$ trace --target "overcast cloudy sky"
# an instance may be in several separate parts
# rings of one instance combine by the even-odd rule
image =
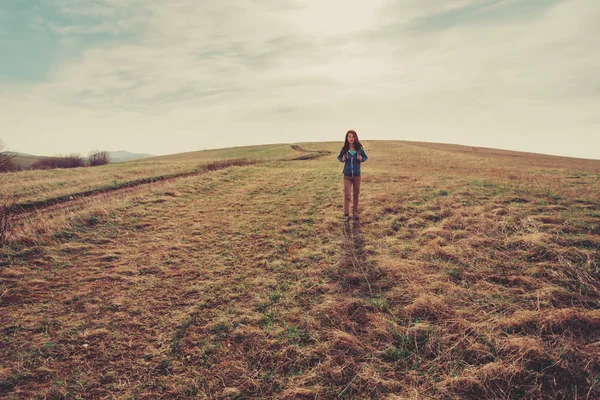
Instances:
[[[79,152],[85,155],[92,149],[121,150],[161,154],[252,144],[310,141],[342,140],[346,129],[356,129],[361,139],[392,139],[456,143],[600,159],[600,0],[376,0],[351,2],[339,0],[168,0],[4,0],[0,1],[0,137],[10,150],[43,155]]]

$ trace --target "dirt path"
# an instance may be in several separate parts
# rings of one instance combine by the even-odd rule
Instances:
[[[203,166],[203,169],[168,175],[164,175],[155,177],[148,177],[126,182],[115,186],[105,187],[60,196],[44,200],[15,204],[10,207],[9,211],[14,221],[18,221],[31,215],[36,214],[42,210],[46,212],[50,211],[54,212],[67,208],[81,206],[87,203],[90,198],[101,198],[109,196],[113,197],[115,192],[124,195],[131,194],[140,186],[159,183],[175,179],[201,175],[214,171],[236,166],[256,164],[256,162],[243,159],[219,161]]]
[[[281,161],[289,161],[306,160],[315,159],[319,157],[321,157],[325,155],[331,154],[331,152],[326,150],[307,150],[300,147],[296,145],[291,145],[291,147],[295,150],[300,152],[309,153],[295,158],[284,160]]]
[[[131,181],[125,182],[116,186],[99,188],[65,195],[44,200],[14,204],[9,209],[13,223],[25,220],[42,211],[45,213],[52,212],[52,213],[67,210],[71,211],[80,209],[84,207],[92,200],[101,200],[108,197],[113,197],[116,195],[122,197],[135,193],[140,186],[155,184],[180,178],[202,175],[212,171],[219,170],[233,166],[239,166],[256,164],[256,161],[241,159],[219,161],[203,166],[204,169],[175,174],[143,178]],[[294,150],[308,154],[290,159],[280,160],[285,161],[308,160],[317,158],[332,153],[326,150],[307,150],[295,145],[290,145]]]

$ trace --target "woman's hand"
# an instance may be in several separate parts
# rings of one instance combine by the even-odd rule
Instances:
[[[345,154],[343,157],[342,155],[342,162],[346,162],[347,160],[347,158]]]
[[[358,154],[358,161],[361,162],[362,160],[362,155],[360,154]]]

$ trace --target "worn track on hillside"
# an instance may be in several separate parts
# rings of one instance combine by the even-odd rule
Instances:
[[[202,166],[202,169],[180,173],[153,177],[148,177],[126,182],[116,186],[100,188],[59,196],[44,200],[13,204],[9,209],[10,216],[13,223],[22,223],[43,211],[45,215],[63,211],[68,211],[72,212],[81,209],[92,201],[100,201],[106,198],[123,198],[137,192],[141,186],[155,185],[167,181],[187,177],[200,175],[234,166],[239,166],[257,164],[257,161],[242,159],[219,161]],[[284,159],[279,161],[310,160],[332,153],[326,150],[306,150],[296,145],[290,145],[294,150],[308,154],[290,159]]]
[[[211,172],[235,166],[253,165],[258,161],[251,161],[243,159],[230,160],[220,161],[205,165],[200,169],[181,173],[152,177],[143,178],[126,182],[116,186],[100,188],[59,196],[45,200],[14,204],[9,209],[12,222],[19,222],[29,219],[33,216],[43,211],[45,215],[52,213],[63,211],[75,211],[82,208],[92,201],[97,201],[106,198],[122,198],[137,192],[142,186],[155,185],[163,182],[186,177],[202,175]]]
[[[295,145],[291,145],[292,148],[297,151],[305,153],[310,153],[301,156],[290,159],[282,160],[280,161],[291,161],[306,160],[315,159],[332,153],[331,151],[325,150],[308,150],[304,149],[299,146]]]

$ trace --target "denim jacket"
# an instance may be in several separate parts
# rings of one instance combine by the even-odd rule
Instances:
[[[349,151],[345,154],[347,159],[344,166],[343,173],[346,176],[350,176],[352,177],[357,176],[361,176],[361,171],[360,164],[368,160],[368,158],[364,149],[365,148],[361,148],[360,153],[362,157],[362,161],[358,162],[358,156],[359,152],[357,151],[353,156]],[[344,156],[343,151],[343,147],[338,156],[338,160],[342,163],[342,157]]]

